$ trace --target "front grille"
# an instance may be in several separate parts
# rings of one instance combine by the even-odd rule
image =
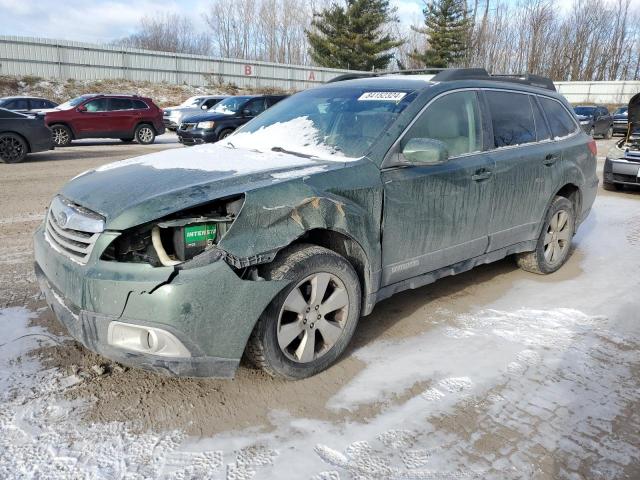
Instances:
[[[104,228],[104,222],[99,215],[65,201],[59,197],[55,197],[48,211],[45,223],[45,237],[52,247],[72,260],[81,264],[86,264],[90,256],[97,239]],[[87,226],[84,230],[79,228]]]
[[[633,175],[615,174],[614,172],[613,177],[613,181],[619,182],[630,183],[638,183],[638,177]]]
[[[180,127],[180,129],[186,131],[195,128],[196,124],[197,123],[182,123]]]

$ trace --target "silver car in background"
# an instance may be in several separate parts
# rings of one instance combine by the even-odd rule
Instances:
[[[163,123],[167,129],[175,131],[178,127],[184,117],[204,111],[208,110],[219,102],[228,97],[224,95],[201,96],[192,96],[178,106],[163,108]]]

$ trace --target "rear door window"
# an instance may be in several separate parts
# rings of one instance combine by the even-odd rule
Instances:
[[[130,99],[116,98],[112,98],[110,101],[110,110],[113,111],[132,110],[132,102]]]
[[[50,106],[50,102],[47,101],[42,99],[31,99],[30,102],[30,108],[31,110],[38,109],[42,109],[51,108]]]
[[[564,107],[560,102],[546,97],[538,97],[545,113],[550,126],[553,137],[558,138],[565,137],[576,132],[578,127],[573,119]]]
[[[541,110],[535,99],[533,96],[529,96],[534,116],[534,121],[535,123],[537,140],[539,141],[548,140],[552,137],[548,127]]]
[[[140,100],[133,100],[133,108],[136,109],[147,109],[148,107],[148,106],[144,101]]]
[[[489,104],[494,136],[494,146],[498,148],[510,146],[520,145],[536,141],[536,130],[532,107],[529,99],[529,95],[511,92],[486,91],[486,96]]]
[[[435,100],[425,111],[410,128],[403,138],[401,146],[404,147],[408,141],[414,138],[423,138],[439,140],[447,146],[449,156],[453,157],[482,150],[482,129],[480,112],[476,91],[464,91],[447,94]]]
[[[11,110],[29,110],[29,107],[28,100],[24,99],[17,99],[15,100],[10,101],[2,108],[5,108]]]

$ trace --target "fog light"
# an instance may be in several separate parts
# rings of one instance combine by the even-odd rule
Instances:
[[[109,324],[108,331],[108,344],[120,348],[137,352],[169,357],[190,357],[191,355],[189,351],[176,336],[165,330],[153,327],[149,327],[114,321]]]

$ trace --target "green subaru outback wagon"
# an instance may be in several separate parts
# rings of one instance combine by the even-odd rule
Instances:
[[[582,131],[568,103],[546,78],[534,77],[498,77],[476,70],[446,70],[433,77],[421,75],[391,75],[341,79],[287,98],[219,143],[182,150],[170,150],[106,165],[73,178],[56,196],[34,238],[37,277],[48,303],[72,336],[88,348],[120,363],[174,375],[204,377],[233,377],[242,356],[271,375],[293,379],[307,377],[328,368],[346,350],[360,317],[369,314],[380,299],[511,255],[527,271],[543,274],[555,272],[567,260],[573,235],[590,210],[597,190],[595,142]]]

